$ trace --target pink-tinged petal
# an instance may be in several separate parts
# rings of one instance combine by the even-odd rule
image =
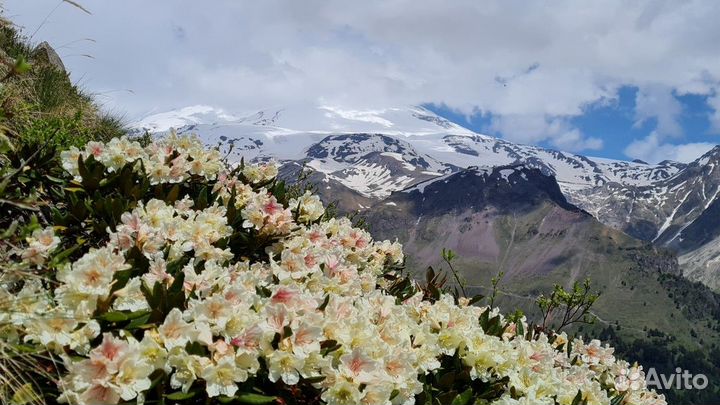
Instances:
[[[287,304],[291,303],[297,296],[297,292],[284,288],[279,288],[272,297],[272,302],[276,304],[278,303]]]

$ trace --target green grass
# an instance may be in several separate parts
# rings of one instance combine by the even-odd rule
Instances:
[[[9,56],[13,58],[24,57],[25,59],[29,59],[33,48],[29,42],[13,27],[9,21],[0,21],[0,48]]]
[[[93,96],[72,82],[67,73],[50,64],[45,60],[34,55],[35,46],[10,24],[6,22],[0,22],[0,70],[0,77],[6,77],[0,85],[0,126],[15,142],[26,143],[44,143],[51,139],[53,144],[58,147],[80,146],[91,140],[105,141],[124,134],[125,128],[122,120],[118,117],[103,111],[94,101]],[[30,68],[28,72],[9,74],[18,59],[28,61]]]

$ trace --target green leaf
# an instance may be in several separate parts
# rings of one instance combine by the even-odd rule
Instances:
[[[342,345],[338,343],[334,340],[326,340],[322,342],[321,343],[321,353],[324,357],[328,354],[341,348]]]
[[[30,403],[40,403],[42,400],[40,396],[36,392],[32,384],[31,383],[27,383],[17,388],[9,402],[14,405],[22,405]]]
[[[166,272],[174,276],[179,274],[184,266],[190,261],[188,255],[184,255],[184,256],[167,264]]]
[[[472,388],[468,389],[462,393],[457,395],[451,403],[451,405],[467,405],[471,399],[473,393]]]
[[[185,309],[187,304],[184,289],[183,291],[185,274],[184,272],[178,272],[178,273],[173,282],[168,290],[167,297],[167,310],[171,310],[173,308]]]
[[[177,272],[177,274],[174,279],[168,290],[169,295],[170,294],[175,294],[183,292],[185,273],[183,272]]]
[[[175,401],[180,401],[192,398],[197,394],[197,391],[190,391],[186,393],[180,391],[178,392],[172,393],[165,396],[167,399]]]
[[[165,291],[164,284],[160,282],[156,282],[153,287],[152,292],[152,299],[151,308],[155,309],[164,303],[163,300],[164,293]],[[150,303],[150,300],[147,301]]]
[[[30,204],[30,203],[22,201],[15,201],[3,199],[0,198],[0,204],[3,204],[12,205],[22,209],[30,210],[35,211],[39,211],[39,208]]]
[[[485,296],[481,294],[476,294],[478,295],[474,295],[469,301],[469,304],[467,305],[473,305],[483,299]]]
[[[456,375],[454,371],[448,371],[440,376],[437,383],[437,386],[442,389],[448,389],[452,388],[456,378]]]
[[[150,314],[152,312],[148,310],[138,310],[140,311],[135,311],[128,314],[127,313],[127,318],[128,320],[132,320],[140,318]]]
[[[18,352],[23,353],[36,353],[39,351],[38,347],[33,346],[26,344],[19,344],[15,345],[12,345],[13,349]]]
[[[67,258],[84,244],[84,241],[81,242],[53,256],[51,263],[52,268],[53,267],[57,265]]]
[[[148,310],[145,314],[134,319],[123,328],[127,330],[142,329],[146,329],[148,325],[149,327],[148,321],[151,315],[151,314]]]
[[[326,376],[318,376],[314,377],[304,378],[303,381],[307,383],[312,384],[318,383],[324,381],[326,378]]]
[[[0,240],[8,238],[12,235],[14,235],[20,223],[16,220],[14,220],[7,229],[3,231],[0,235]]]
[[[277,398],[276,396],[269,396],[253,393],[246,392],[237,394],[232,398],[235,403],[256,405],[269,404],[275,402]],[[229,403],[228,401],[224,403]]]
[[[277,349],[282,338],[281,334],[276,332],[274,335],[273,339],[271,342],[271,346],[273,349]]]
[[[616,397],[611,400],[611,405],[620,405],[623,401],[626,395],[626,392],[623,393]]]
[[[66,182],[65,180],[48,174],[46,174],[45,177],[46,178],[51,181],[55,183],[61,184],[65,184]]]
[[[427,268],[426,275],[426,283],[428,284],[432,284],[436,277],[436,275],[433,268],[431,266]]]
[[[178,184],[175,184],[172,188],[168,193],[164,201],[168,204],[172,204],[177,200],[179,196],[180,188]]]
[[[129,319],[127,314],[122,312],[116,311],[111,311],[113,312],[108,312],[101,315],[96,318],[98,319],[105,320],[105,321],[114,323],[119,322],[126,321]]]
[[[228,201],[226,216],[227,218],[228,224],[234,224],[236,219],[238,216],[238,212],[237,208],[235,204],[236,198],[236,190],[234,186],[231,191],[230,197]]]
[[[207,187],[203,187],[199,193],[195,207],[198,210],[202,210],[208,207],[208,191]]]
[[[578,392],[576,396],[574,398],[572,402],[572,405],[580,405],[582,401],[582,394],[581,390],[578,390]]]
[[[146,286],[147,285],[143,282],[140,287],[141,290],[146,299],[150,307],[150,308],[154,308],[155,304],[153,301],[152,290]]]

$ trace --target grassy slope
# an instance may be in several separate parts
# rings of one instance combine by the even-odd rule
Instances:
[[[52,144],[64,147],[72,145],[79,146],[90,140],[106,140],[124,133],[124,128],[120,119],[101,110],[90,95],[71,82],[66,73],[52,65],[42,53],[35,51],[35,47],[9,23],[0,21],[0,77],[5,77],[0,86],[0,121],[6,134],[16,142],[35,143],[43,143],[51,140]],[[29,63],[29,72],[12,72],[18,60],[23,60]]]
[[[543,208],[518,217],[474,218],[470,221],[461,219],[459,225],[457,214],[421,220],[418,232],[403,240],[410,255],[410,268],[423,269],[428,265],[440,266],[439,251],[444,247],[458,251],[460,256],[456,266],[476,290],[486,292],[489,280],[501,270],[506,273],[500,288],[507,293],[505,301],[508,308],[517,304],[533,314],[535,298],[541,293],[549,291],[555,283],[570,287],[573,282],[591,278],[593,286],[603,293],[593,310],[600,318],[613,325],[618,324],[623,334],[632,337],[645,336],[643,328],[660,330],[677,337],[679,344],[700,347],[697,339],[690,336],[690,328],[708,341],[720,341],[717,331],[707,328],[705,323],[686,316],[661,281],[656,269],[642,268],[635,258],[635,254],[654,254],[640,243],[618,232],[611,231],[591,219],[578,222],[565,229],[537,229],[539,225],[552,216],[554,208],[548,204]],[[465,241],[478,239],[476,227],[487,228],[482,222],[489,219],[492,223],[494,240],[468,247]],[[472,218],[472,213],[467,213],[463,218]],[[515,233],[515,239],[510,243],[513,229]],[[480,233],[488,234],[484,228]]]

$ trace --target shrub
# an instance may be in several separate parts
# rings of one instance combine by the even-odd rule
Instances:
[[[62,152],[62,167],[69,173],[54,188],[64,199],[39,211],[45,215],[19,228],[17,236],[7,236],[6,253],[9,260],[0,280],[0,328],[4,346],[31,357],[39,371],[14,395],[68,403],[107,404],[129,401],[153,403],[210,403],[447,404],[493,403],[508,404],[664,404],[663,398],[644,388],[641,367],[614,358],[611,347],[529,328],[522,317],[505,318],[495,309],[478,306],[470,299],[419,285],[401,274],[403,256],[400,244],[376,240],[344,218],[329,218],[316,195],[289,188],[275,178],[278,169],[272,164],[225,166],[216,150],[205,150],[195,138],[173,136],[144,147],[123,137]]]

